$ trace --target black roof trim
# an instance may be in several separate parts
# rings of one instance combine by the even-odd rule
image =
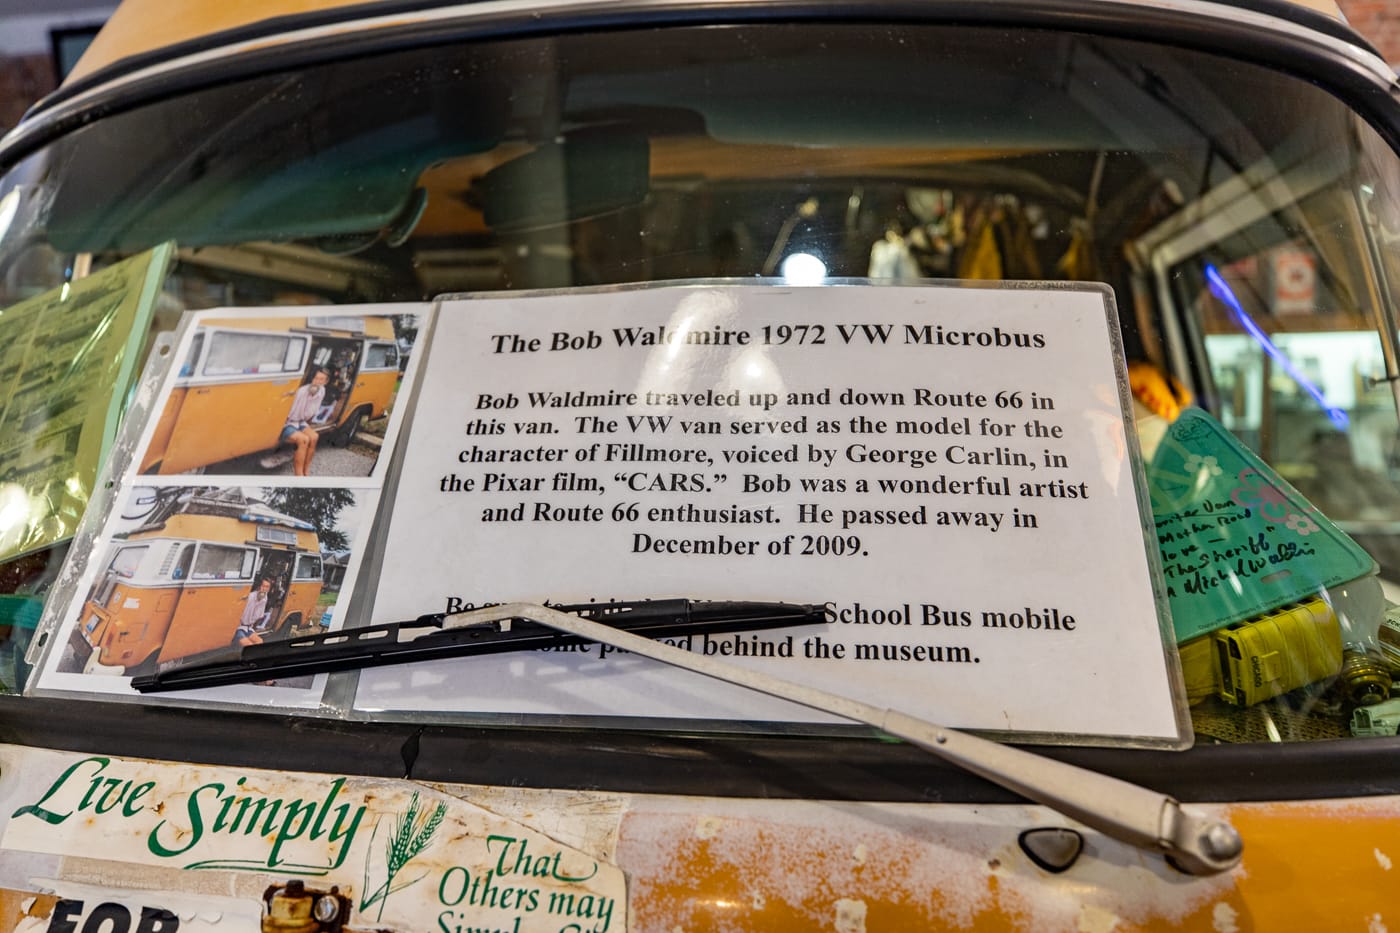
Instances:
[[[437,0],[394,0],[381,4],[360,4],[327,13],[280,17],[120,61],[41,100],[6,140],[0,158],[8,164],[67,130],[131,107],[227,81],[386,51],[433,45],[466,38],[497,39],[588,30],[614,30],[686,25],[813,21],[892,22],[1055,29],[1159,42],[1234,56],[1296,74],[1355,102],[1355,95],[1378,90],[1374,75],[1365,71],[1341,49],[1330,49],[1285,31],[1274,33],[1220,19],[1129,0],[1137,14],[1124,17],[1124,6],[1112,0],[690,0],[615,0],[549,8],[547,17],[524,7],[471,14],[469,4]],[[415,21],[364,31],[333,31],[317,39],[290,45],[278,44],[124,84],[119,79],[176,58],[297,28],[347,21],[346,10],[361,19],[398,13],[444,9],[462,6],[464,19]],[[1284,0],[1201,0],[1222,8],[1261,12],[1374,56],[1376,51],[1341,22]],[[47,119],[56,109],[90,91],[94,99],[74,112]]]
[[[244,42],[262,39],[295,30],[307,29],[381,16],[391,16],[462,5],[462,0],[379,0],[325,10],[272,17],[242,26],[213,33],[124,58],[63,86],[37,103],[31,112],[38,113],[56,104],[127,74],[168,61]],[[1336,19],[1288,0],[1205,0],[1224,8],[1234,7],[1271,16],[1351,44],[1379,57],[1380,53],[1368,40]],[[937,16],[939,3],[928,2],[929,14]],[[999,0],[980,0],[987,5]]]

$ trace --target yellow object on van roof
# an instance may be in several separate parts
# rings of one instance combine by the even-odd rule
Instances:
[[[374,2],[349,4],[335,0],[242,0],[238,3],[208,2],[185,2],[174,4],[161,0],[124,0],[111,16],[67,78],[70,82],[90,75],[123,59],[276,18],[292,18],[338,8],[371,8],[381,4]]]
[[[372,13],[374,7],[390,5],[379,2],[344,3],[337,0],[242,0],[238,3],[214,2],[185,2],[173,4],[165,0],[124,0],[69,75],[69,82],[87,77],[124,59],[274,19],[286,18],[286,31],[296,27],[295,18],[336,9],[354,10],[353,19]],[[1340,20],[1344,18],[1335,0],[1288,0],[1294,4]],[[403,11],[403,4],[394,4],[393,9]]]

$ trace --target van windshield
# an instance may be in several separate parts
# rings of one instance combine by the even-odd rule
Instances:
[[[135,546],[120,549],[113,558],[110,565],[110,571],[120,577],[125,578],[132,578],[136,576],[141,568],[142,562],[150,550],[149,546]]]
[[[28,155],[0,179],[0,198],[14,198],[16,220],[0,233],[0,305],[14,304],[170,240],[178,250],[150,329],[172,331],[184,310],[427,301],[442,295],[712,279],[1105,283],[1113,297],[1145,461],[1184,408],[1221,426],[1221,443],[1267,465],[1246,509],[1297,502],[1292,531],[1325,521],[1353,548],[1352,577],[1232,623],[1246,630],[1197,629],[1178,646],[1198,743],[1346,738],[1354,708],[1386,698],[1400,665],[1400,625],[1388,612],[1400,595],[1400,449],[1393,328],[1400,214],[1400,162],[1376,131],[1335,98],[1304,80],[1210,54],[1101,36],[1002,28],[809,23],[667,28],[440,44],[271,73],[203,88],[100,118]],[[314,338],[304,318],[277,333],[209,330],[186,364],[195,378],[286,374],[288,399],[322,367],[324,393],[306,397],[304,423],[347,445],[383,412],[355,408],[353,376],[402,368],[401,342],[365,343],[350,329]],[[201,543],[189,580],[248,580],[267,571],[247,548]],[[1155,542],[1164,587],[1191,587],[1196,560],[1163,525]],[[1263,695],[1236,682],[1251,663],[1287,658]],[[328,553],[298,558],[291,578],[315,579],[344,565]],[[1214,453],[1181,454],[1194,471],[1219,470]],[[276,455],[281,422],[257,435]],[[296,447],[282,435],[284,465]]]

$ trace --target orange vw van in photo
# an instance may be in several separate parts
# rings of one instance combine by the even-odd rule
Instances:
[[[287,636],[305,620],[316,618],[316,606],[322,590],[322,559],[317,533],[312,525],[227,491],[175,488],[156,495],[145,522],[121,536],[83,607],[82,620],[73,640],[74,668],[119,667],[129,673],[164,662],[231,645],[249,594],[270,580],[263,631]]]
[[[338,446],[348,445],[365,421],[383,416],[391,403],[399,380],[399,352],[392,321],[384,316],[348,315],[205,321],[196,332],[140,467],[143,473],[170,474],[201,471],[235,457],[275,450],[294,393],[320,369],[328,374],[324,404],[311,424]]]

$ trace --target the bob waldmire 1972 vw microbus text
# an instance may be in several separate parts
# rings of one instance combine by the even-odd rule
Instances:
[[[562,602],[669,597],[826,603],[830,624],[774,632],[684,637],[682,647],[951,725],[985,730],[1174,744],[1184,736],[1150,563],[1111,297],[1105,287],[783,287],[695,285],[446,300],[440,304],[399,472],[372,616],[378,622],[502,601]],[[362,671],[355,705],[365,710],[439,710],[760,720],[812,720],[812,711],[595,645],[505,658],[429,662],[413,676],[393,667]]]

